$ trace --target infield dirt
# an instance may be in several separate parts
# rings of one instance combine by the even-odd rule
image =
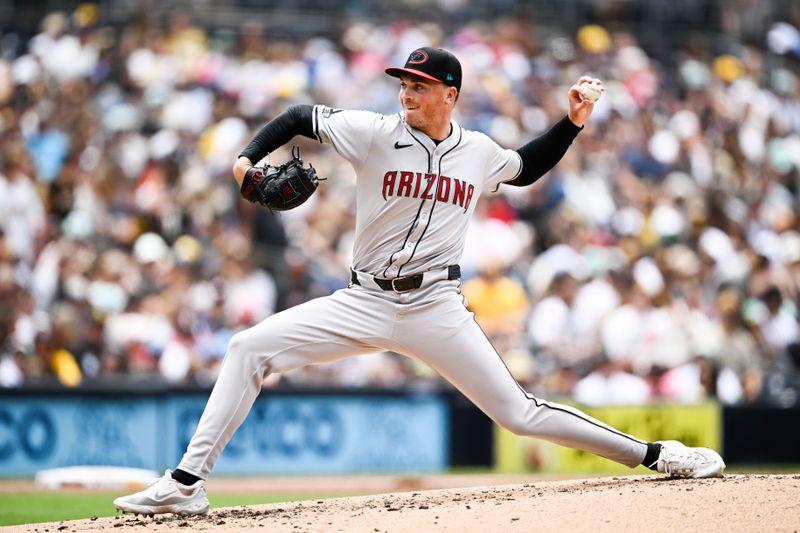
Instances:
[[[215,509],[206,517],[184,518],[169,515],[153,518],[123,516],[0,528],[2,532],[42,532],[137,531],[176,532],[190,530],[214,532],[262,531],[277,532],[388,532],[392,533],[463,532],[489,533],[500,532],[585,532],[600,533],[625,531],[672,532],[797,532],[800,528],[800,475],[730,475],[720,479],[698,480],[669,479],[657,476],[639,476],[596,478],[586,480],[542,481],[519,484],[431,490],[420,490],[302,502]]]

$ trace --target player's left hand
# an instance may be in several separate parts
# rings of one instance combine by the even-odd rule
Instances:
[[[581,93],[580,84],[586,82],[594,82],[599,85],[601,91],[605,91],[601,80],[587,76],[582,76],[575,84],[570,87],[569,92],[569,110],[568,115],[570,120],[578,127],[582,127],[592,113],[594,107],[594,103],[582,98]]]
[[[282,211],[292,209],[305,202],[317,190],[319,179],[313,166],[304,167],[303,161],[299,156],[299,151],[296,147],[292,149],[293,159],[279,166],[250,167],[244,173],[239,193],[250,202],[257,203],[276,211]]]

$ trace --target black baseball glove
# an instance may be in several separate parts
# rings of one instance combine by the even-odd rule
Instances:
[[[315,169],[309,164],[308,168],[303,167],[303,161],[299,156],[299,149],[292,148],[293,159],[279,166],[250,167],[245,173],[240,192],[243,197],[251,202],[260,204],[272,210],[281,211],[292,209],[304,203],[317,189],[319,182]]]

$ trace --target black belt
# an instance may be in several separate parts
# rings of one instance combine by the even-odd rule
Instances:
[[[424,273],[388,279],[373,277],[373,281],[384,291],[406,292],[421,287],[423,281]],[[448,268],[448,280],[453,280],[461,278],[460,265],[451,265],[446,268]],[[361,285],[358,280],[356,272],[351,269],[351,282],[355,285]]]

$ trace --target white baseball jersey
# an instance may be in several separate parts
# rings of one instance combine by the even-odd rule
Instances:
[[[383,278],[410,275],[459,263],[463,251],[467,226],[480,194],[518,176],[523,165],[517,151],[502,148],[484,134],[467,130],[451,120],[451,134],[437,145],[429,137],[406,124],[400,114],[384,115],[366,111],[341,110],[319,105],[313,111],[313,130],[319,141],[332,144],[336,151],[354,166],[357,176],[357,210],[353,268]]]

